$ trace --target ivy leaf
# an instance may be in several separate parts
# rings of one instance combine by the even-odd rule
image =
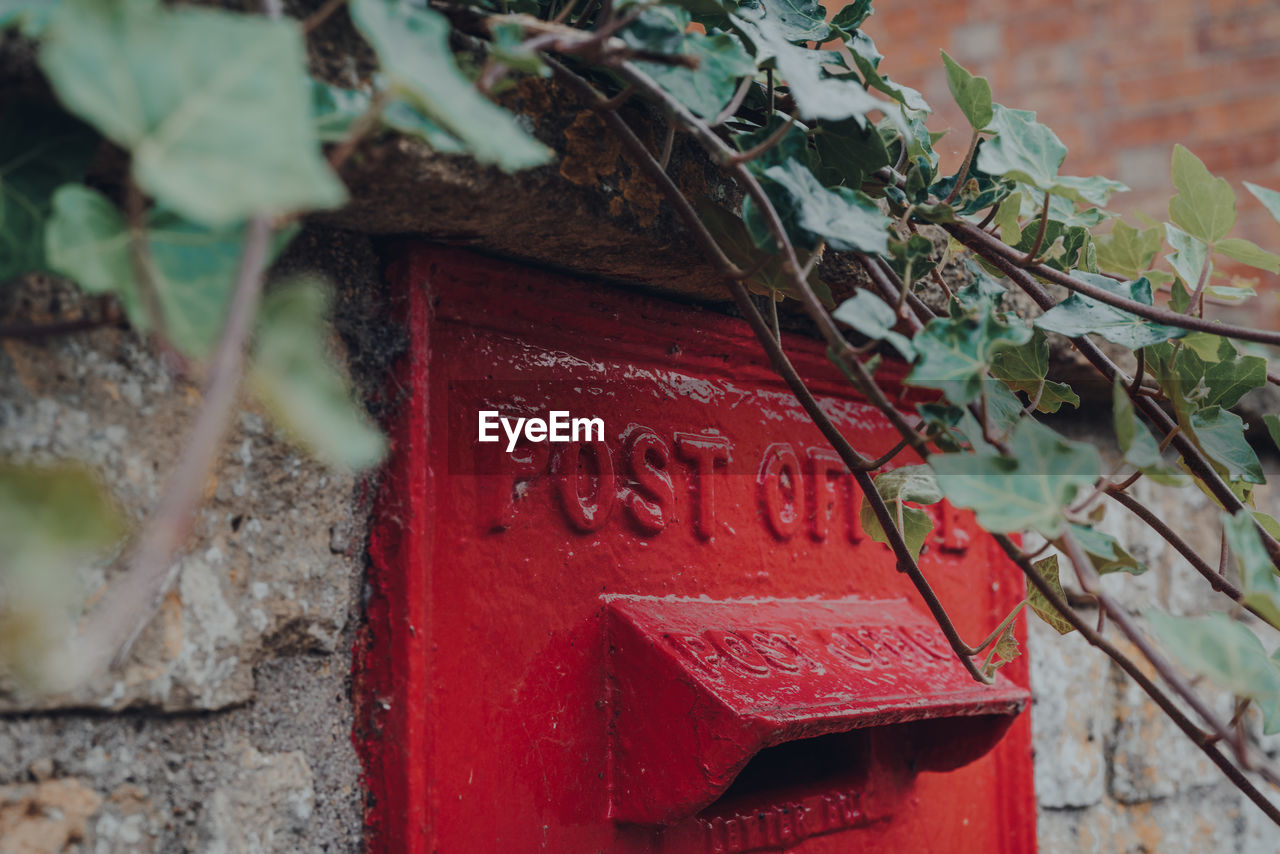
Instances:
[[[925,275],[936,267],[937,262],[933,257],[933,243],[923,234],[913,234],[905,241],[893,239],[889,244],[889,263],[908,288]]]
[[[1125,385],[1117,375],[1113,385],[1113,415],[1114,427],[1123,456],[1124,461],[1144,472],[1162,466],[1162,459],[1158,444],[1150,432],[1139,419]]]
[[[155,294],[172,344],[194,358],[204,358],[213,350],[229,305],[243,242],[243,225],[214,230],[184,220],[170,212],[156,211],[149,216],[146,239]],[[45,236],[50,267],[75,280],[87,293],[116,295],[135,329],[149,331],[151,319],[144,297],[136,282],[128,225],[113,204],[98,192],[73,183],[60,188],[53,198],[53,213]],[[276,251],[284,245],[291,233],[277,238]]]
[[[1000,204],[993,219],[993,223],[999,227],[1002,240],[1011,245],[1015,245],[1022,240],[1022,231],[1019,221],[1019,214],[1023,198],[1023,194],[1019,191],[1011,194]]]
[[[765,177],[775,183],[787,193],[798,208],[798,226],[816,237],[823,238],[832,249],[886,255],[888,251],[889,220],[870,197],[860,191],[842,187],[830,189],[823,186],[808,168],[793,159],[783,164],[771,167],[764,172]]]
[[[1135,350],[1145,346],[1184,336],[1188,330],[1157,323],[1079,293],[1072,293],[1068,298],[1035,320],[1037,327],[1073,338],[1093,333],[1099,335],[1109,341]],[[1107,277],[1076,270],[1075,276],[1089,283],[1123,297],[1149,306],[1153,304],[1150,281],[1144,277],[1125,283],[1119,283]]]
[[[1211,244],[1226,236],[1236,221],[1235,194],[1226,180],[1212,175],[1200,159],[1179,143],[1174,148],[1172,160],[1172,173],[1173,183],[1179,192],[1170,201],[1169,210],[1172,221],[1192,236]]]
[[[1109,235],[1095,236],[1094,243],[1096,249],[1098,266],[1102,269],[1124,276],[1130,280],[1138,279],[1150,266],[1156,254],[1163,245],[1163,233],[1159,225],[1140,230],[1128,225],[1122,220],[1116,220]]]
[[[1263,187],[1246,181],[1244,185],[1276,220],[1280,223],[1280,192]]]
[[[337,207],[346,200],[345,190],[323,159],[311,124],[304,43],[296,23],[186,6],[169,9],[152,0],[106,3],[89,0],[65,0],[52,20],[40,56],[41,65],[64,105],[132,153],[132,173],[138,184],[162,204],[191,219],[212,226],[224,226],[254,214]]]
[[[660,6],[647,9],[621,33],[621,39],[631,47],[674,56],[686,56],[697,62],[696,68],[644,61],[636,62],[637,66],[699,117],[714,118],[722,111],[734,94],[739,78],[756,73],[756,64],[735,35],[720,32],[709,35],[701,32],[687,32],[692,17],[686,10],[669,6]]]
[[[851,33],[859,28],[862,24],[872,13],[872,5],[871,0],[853,0],[838,11],[831,21],[831,26],[846,33]]]
[[[928,466],[901,466],[877,475],[874,480],[877,491],[884,500],[889,510],[901,523],[899,527],[909,551],[917,559],[928,535],[933,529],[933,520],[925,511],[904,505],[906,501],[928,504],[936,503],[943,498],[932,473]],[[860,521],[864,532],[876,542],[888,544],[888,537],[871,507],[864,497],[860,507]]]
[[[893,309],[878,297],[866,290],[858,290],[853,297],[843,302],[833,313],[833,318],[848,325],[869,339],[888,341],[908,361],[914,360],[916,354],[910,339],[892,329],[899,319]]]
[[[1005,383],[1011,390],[1023,392],[1031,400],[1037,400],[1036,410],[1045,413],[1056,413],[1065,402],[1076,408],[1080,402],[1079,396],[1066,384],[1046,379],[1049,363],[1049,351],[1047,337],[1042,330],[1035,329],[1030,340],[1017,347],[1003,349],[993,355],[990,369],[991,375]]]
[[[988,677],[992,677],[999,668],[1009,663],[1020,654],[1020,648],[1015,635],[1015,623],[1010,622],[1001,633],[994,645],[990,659],[983,667],[984,674]]]
[[[43,234],[53,192],[61,185],[81,178],[97,145],[98,137],[90,128],[53,105],[34,102],[23,102],[8,106],[0,119],[0,282],[25,272],[46,269]]]
[[[1209,361],[1200,354],[1207,348],[1201,338],[1195,342],[1201,346],[1185,346],[1176,350],[1164,344],[1150,351],[1153,357],[1149,363],[1151,372],[1176,408],[1185,413],[1191,409],[1218,406],[1228,409],[1236,405],[1245,393],[1266,384],[1266,359],[1251,355],[1239,356],[1229,341],[1219,336],[1207,336],[1216,340],[1217,347]]]
[[[1244,422],[1240,417],[1216,405],[1191,413],[1189,420],[1195,442],[1215,466],[1232,480],[1241,480],[1248,483],[1259,484],[1266,482],[1261,465],[1255,453],[1244,437]]]
[[[926,113],[930,111],[930,107],[919,91],[891,80],[889,76],[880,72],[879,66],[883,58],[871,38],[864,33],[856,32],[844,43],[850,52],[858,71],[862,74],[865,85],[883,92],[909,109]]]
[[[773,12],[771,19],[776,27],[779,35],[789,43],[827,40],[830,34],[830,27],[826,21],[826,9],[816,0],[769,0],[769,6],[765,7],[759,0],[744,0],[739,6],[739,12],[754,13],[761,16],[768,14],[768,10]]]
[[[385,453],[387,442],[352,398],[348,382],[325,347],[329,301],[327,289],[314,280],[300,279],[277,287],[263,300],[248,378],[249,385],[276,421],[291,437],[327,465],[361,470],[377,463]]]
[[[955,101],[975,131],[983,130],[994,120],[994,114],[991,88],[987,78],[975,76],[953,60],[944,49],[941,53],[946,69],[948,86]]]
[[[996,353],[1005,348],[1025,344],[1032,336],[1031,328],[1021,325],[1009,325],[999,318],[990,302],[980,302],[957,317],[932,319],[914,338],[912,342],[921,358],[907,379],[908,384],[941,390],[951,402],[960,405],[967,404],[980,394],[983,380]]]
[[[1028,579],[1026,586],[1026,604],[1046,623],[1062,636],[1074,631],[1074,627],[1035,585]],[[1065,600],[1065,594],[1061,585],[1058,558],[1057,554],[1052,554],[1032,564],[1035,570],[1054,592]]]
[[[891,163],[884,139],[875,127],[865,127],[852,118],[836,122],[823,122],[818,124],[812,138],[820,162],[816,174],[825,186],[845,185],[860,188],[866,176]]]
[[[1217,251],[1243,264],[1275,274],[1280,272],[1280,256],[1265,250],[1248,240],[1241,238],[1225,238],[1218,241],[1214,246]]]
[[[1101,176],[1084,177],[1072,176],[1057,176],[1052,186],[1048,188],[1054,195],[1063,197],[1079,204],[1105,206],[1109,203],[1111,195],[1118,192],[1127,192],[1130,188],[1121,182]]]
[[[729,259],[743,270],[756,270],[745,282],[753,292],[774,296],[779,293],[798,298],[780,253],[766,251],[758,248],[742,219],[703,198],[696,205],[700,219],[717,239]],[[819,278],[817,264],[809,272],[807,281],[824,304],[833,304],[830,288]],[[810,260],[807,254],[798,249],[801,264]]]
[[[1198,283],[1210,258],[1208,246],[1199,239],[1167,222],[1165,228],[1168,241],[1175,252],[1165,257],[1189,290],[1193,289]],[[1212,272],[1212,265],[1208,269]]]
[[[929,464],[938,476],[938,482],[946,498],[957,506],[973,509],[980,525],[988,531],[1002,533],[1032,529],[1053,540],[1061,535],[1066,525],[1064,512],[1081,489],[1090,488],[1102,470],[1101,456],[1092,445],[1066,440],[1051,429],[1029,418],[1018,422],[1009,441],[1010,458],[987,453],[938,454],[929,458]]]
[[[1049,128],[1035,120],[1036,114],[1032,111],[1014,110],[995,103],[993,117],[986,129],[996,133],[996,137],[983,142],[976,159],[978,168],[987,173],[1030,184],[1042,190],[1052,187],[1057,177],[1057,171],[1066,156],[1067,149]]]
[[[1236,515],[1222,514],[1225,537],[1233,555],[1240,575],[1243,602],[1257,609],[1274,627],[1280,628],[1280,582],[1277,578],[1275,568],[1258,534],[1253,515],[1243,510]]]
[[[1263,416],[1263,421],[1270,437],[1277,448],[1280,449],[1280,416],[1268,413]]]
[[[1147,571],[1147,567],[1126,551],[1114,537],[1091,527],[1069,523],[1069,529],[1072,536],[1084,551],[1099,574],[1123,572],[1133,575],[1141,575]]]
[[[511,114],[485,98],[457,68],[448,43],[449,23],[442,15],[429,9],[414,7],[401,0],[352,0],[349,7],[354,24],[376,52],[394,95],[412,105],[459,140],[478,161],[512,171],[547,163],[552,152],[522,129]]]
[[[42,36],[59,4],[60,0],[0,0],[0,29],[16,28],[27,39],[37,39]]]
[[[1152,610],[1144,615],[1163,644],[1177,661],[1192,672],[1209,679],[1217,685],[1235,695],[1254,699],[1264,711],[1264,732],[1270,734],[1280,730],[1280,720],[1276,714],[1267,710],[1280,709],[1280,673],[1256,636],[1248,627],[1222,613],[1213,613],[1200,617],[1178,617]]]

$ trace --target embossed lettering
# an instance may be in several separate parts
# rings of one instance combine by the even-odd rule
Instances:
[[[779,538],[785,540],[790,539],[802,524],[804,516],[804,488],[799,462],[790,443],[774,443],[766,451],[758,476],[758,483],[763,513],[773,533]]]
[[[544,445],[520,445],[511,454],[498,452],[499,463],[497,474],[480,476],[480,493],[486,523],[491,531],[503,531],[510,527],[513,520],[516,501],[526,494],[535,478],[546,471],[550,449]]]
[[[557,475],[556,485],[562,507],[572,526],[583,533],[598,531],[607,523],[616,502],[616,478],[609,448],[603,441],[567,444],[553,459],[553,473]],[[595,478],[583,472],[583,450],[588,448],[595,461]],[[594,491],[583,495],[583,481],[589,482],[595,480]]]
[[[658,534],[666,526],[669,513],[674,504],[674,489],[667,467],[671,454],[665,442],[650,428],[634,425],[625,436],[625,454],[628,472],[637,487],[627,491],[623,504],[634,523],[645,533]]]
[[[692,466],[694,474],[691,480],[695,502],[694,527],[697,534],[705,540],[711,540],[715,532],[714,474],[717,465],[727,464],[731,458],[731,444],[726,437],[686,433],[676,433],[674,437],[678,455]]]

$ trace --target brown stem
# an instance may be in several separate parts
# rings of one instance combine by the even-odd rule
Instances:
[[[378,90],[373,95],[368,106],[351,124],[344,139],[333,149],[328,158],[330,166],[335,172],[339,172],[341,168],[354,152],[366,136],[377,124],[390,98],[385,90]]]
[[[1192,294],[1185,314],[1196,312],[1197,316],[1203,317],[1203,297],[1205,289],[1208,283],[1209,275],[1212,265],[1212,255],[1213,249],[1211,245],[1206,251],[1206,257],[1195,289]]]
[[[1216,738],[1195,725],[1167,693],[1157,685],[1129,658],[1103,637],[1068,604],[1064,597],[1054,590],[1007,535],[997,534],[994,538],[1010,558],[1017,564],[1029,581],[1064,618],[1092,645],[1100,650],[1119,666],[1161,709],[1174,723],[1224,774],[1233,784],[1274,822],[1280,825],[1280,808],[1273,804],[1215,744]]]
[[[1185,315],[1155,306],[1151,306],[1125,298],[1042,264],[1031,264],[1026,268],[1035,275],[1052,283],[1161,324],[1233,338],[1280,346],[1280,332],[1242,327]],[[1023,266],[1021,253],[989,234],[968,223],[950,223],[943,226],[961,241],[990,260],[994,257],[999,257]]]
[[[733,117],[741,106],[755,81],[753,76],[746,76],[742,80],[729,103],[711,123],[712,128],[718,127]]]
[[[134,276],[145,305],[149,330],[165,342],[169,341],[167,319],[159,297],[147,238],[145,198],[135,182],[131,178],[127,182],[125,203],[129,232],[129,255]]]
[[[949,204],[956,196],[967,177],[976,148],[980,140],[980,132],[974,129],[968,148],[961,165],[955,184],[950,192],[943,202]]]
[[[229,424],[242,378],[246,345],[252,329],[269,252],[271,225],[266,217],[256,217],[247,226],[243,251],[225,326],[210,364],[199,411],[185,440],[179,460],[166,479],[164,489],[133,551],[124,574],[112,582],[80,635],[81,660],[87,677],[123,660],[179,567],[172,560],[184,543],[203,494],[208,475]]]
[[[302,30],[304,34],[309,34],[325,22],[333,13],[346,4],[347,0],[328,0],[322,6],[304,20],[302,24]]]
[[[794,118],[790,118],[764,140],[751,148],[731,156],[728,163],[734,165],[745,163],[757,158],[776,146],[790,131],[795,123]]]
[[[1039,226],[1036,237],[1032,245],[1022,260],[1020,266],[1026,267],[1034,263],[1042,247],[1047,230],[1049,204],[1050,200],[1050,193],[1045,191]]]

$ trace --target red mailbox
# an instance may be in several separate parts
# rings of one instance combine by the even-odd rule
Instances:
[[[885,547],[862,535],[855,482],[763,358],[743,323],[705,310],[439,248],[410,247],[390,271],[409,334],[408,354],[395,386],[394,450],[378,501],[366,628],[357,651],[357,685],[363,708],[355,737],[366,769],[370,850],[393,852],[604,852],[659,854],[798,851],[1030,852],[1036,849],[1025,666],[1017,660],[989,687],[972,682]],[[1021,599],[1021,578],[969,516],[944,504],[932,508],[936,525],[920,565],[967,637],[984,636]],[[897,439],[882,415],[854,396],[815,342],[798,338],[785,343],[827,410],[859,449],[874,457]],[[879,372],[906,408],[914,401],[886,365]]]

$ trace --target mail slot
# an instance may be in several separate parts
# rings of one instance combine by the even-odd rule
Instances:
[[[407,245],[389,271],[408,350],[387,394],[394,451],[378,490],[364,628],[358,642],[355,679],[361,712],[354,736],[365,768],[369,850],[393,852],[617,852],[621,854],[889,851],[1032,852],[1035,826],[1025,665],[1016,660],[989,686],[971,680],[887,550],[862,533],[856,482],[770,368],[743,322],[706,309],[437,247]],[[940,503],[920,565],[965,636],[976,639],[990,631],[1022,597],[1019,575],[967,514]],[[897,435],[878,411],[854,395],[814,342],[797,336],[785,346],[832,418],[861,451],[874,457],[895,446]],[[886,363],[877,374],[905,411],[924,399],[900,383],[905,367]],[[508,421],[492,428],[485,442],[482,412]]]

